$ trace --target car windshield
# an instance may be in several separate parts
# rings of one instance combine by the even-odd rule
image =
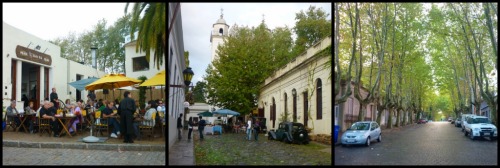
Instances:
[[[489,118],[474,118],[472,121],[472,123],[489,123],[491,122],[487,119]]]
[[[368,130],[369,128],[369,123],[355,123],[351,126],[350,130]]]

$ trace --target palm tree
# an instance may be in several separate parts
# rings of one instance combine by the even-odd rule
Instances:
[[[146,52],[146,59],[149,63],[150,59],[150,50],[153,49],[154,53],[153,61],[154,61],[157,68],[159,71],[160,66],[163,62],[164,55],[164,51],[166,51],[166,32],[165,34],[166,26],[166,3],[135,3],[133,7],[132,13],[131,28],[131,39],[134,39],[134,32],[138,29],[138,35],[137,39],[136,52],[139,52],[139,49]],[[127,3],[125,9],[125,13],[126,15],[129,3]],[[142,18],[139,17],[144,10],[144,14]]]

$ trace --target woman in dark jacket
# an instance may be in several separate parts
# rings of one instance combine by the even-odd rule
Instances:
[[[121,124],[121,129],[124,135],[124,143],[133,143],[132,136],[133,133],[134,135],[133,122],[133,113],[135,112],[136,108],[135,101],[131,98],[131,94],[128,90],[124,94],[124,98],[120,103],[118,111],[120,115]]]

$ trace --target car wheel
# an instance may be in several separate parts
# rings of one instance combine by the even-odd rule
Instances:
[[[496,141],[497,139],[497,137],[490,137],[491,142],[492,141]]]
[[[467,131],[461,130],[464,132],[464,136],[468,136],[468,135]]]
[[[470,135],[469,135],[471,140],[474,140],[473,131],[471,129]]]
[[[272,135],[270,134],[268,134],[268,140],[272,140]]]
[[[382,136],[381,138],[381,134],[380,134],[377,140],[379,142],[381,142]]]
[[[369,147],[370,145],[370,137],[367,137],[366,146]]]

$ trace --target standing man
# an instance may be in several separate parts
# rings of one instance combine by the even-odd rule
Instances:
[[[199,116],[200,121],[198,123],[198,128],[200,135],[200,141],[203,140],[203,134],[204,128],[206,124],[206,121],[202,119],[202,116]]]
[[[182,136],[181,137],[182,131],[181,133],[182,129],[182,126],[183,128],[182,123],[182,118],[183,114],[181,113],[177,120],[178,137],[180,137],[177,139],[181,140]]]
[[[54,102],[54,104],[57,110],[59,108],[58,97],[58,95],[57,95],[55,87],[52,88],[52,93],[50,95],[50,100],[53,104]]]
[[[120,126],[121,124],[121,131],[123,132],[124,136],[124,143],[133,143],[132,136],[133,133],[134,135],[133,120],[133,114],[135,111],[137,107],[136,108],[135,101],[130,97],[132,97],[131,93],[127,90],[124,94],[124,98],[120,103],[118,111],[121,121]]]

